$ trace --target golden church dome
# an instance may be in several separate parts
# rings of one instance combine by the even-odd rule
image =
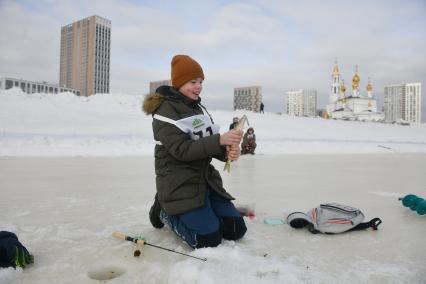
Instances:
[[[359,83],[360,82],[360,78],[358,74],[355,74],[353,77],[352,82],[355,83]]]
[[[356,70],[354,75],[352,79],[352,85],[353,89],[358,89],[360,81],[360,76],[358,74],[358,68],[356,65]]]
[[[371,92],[372,90],[372,84],[370,82],[370,78],[368,78],[368,84],[366,88],[368,92]]]
[[[340,89],[341,93],[345,93],[346,92],[346,88],[344,84],[344,80],[342,80],[342,85],[341,83]]]
[[[335,75],[339,75],[339,69],[338,65],[337,58],[335,58],[333,70],[333,73],[331,74]]]
[[[337,65],[337,63],[333,68],[333,74],[339,74],[339,69]]]

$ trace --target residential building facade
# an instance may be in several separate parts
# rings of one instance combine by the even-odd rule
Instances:
[[[400,122],[421,123],[421,83],[405,83],[403,84],[389,85],[384,87],[384,104],[385,122]]]
[[[286,111],[288,115],[295,116],[304,116],[315,117],[317,114],[317,91],[313,89],[300,89],[302,90],[290,91],[286,92],[287,96],[287,104]]]
[[[295,116],[303,116],[303,94],[302,90],[297,90],[295,91],[290,91],[286,92],[287,98],[287,103],[286,112],[288,115]]]
[[[0,77],[0,89],[5,90],[10,89],[14,87],[20,88],[24,92],[29,94],[36,93],[50,93],[55,94],[65,92],[70,92],[76,95],[80,95],[80,91],[74,89],[62,87],[58,85],[45,82],[39,82],[26,80],[7,77]]]
[[[254,86],[250,87],[244,87],[234,88],[234,110],[247,110],[257,112],[261,111],[260,110],[260,106],[262,102],[262,88],[259,86]]]
[[[59,86],[66,87],[80,90],[81,96],[89,96],[98,93],[109,93],[110,89],[110,57],[111,35],[111,21],[96,15],[95,15],[62,27],[61,32],[60,63],[60,79]]]

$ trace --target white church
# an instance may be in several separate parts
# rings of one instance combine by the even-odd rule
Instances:
[[[326,109],[329,118],[338,119],[349,120],[372,121],[384,121],[384,114],[377,111],[377,103],[372,93],[372,86],[369,79],[366,87],[367,93],[362,95],[359,88],[360,86],[360,77],[358,74],[357,65],[356,68],[355,73],[352,79],[352,93],[347,94],[343,79],[341,79],[339,68],[336,60],[333,68],[331,89],[330,93],[329,102]]]

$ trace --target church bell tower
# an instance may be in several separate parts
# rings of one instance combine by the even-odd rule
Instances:
[[[330,93],[329,102],[331,104],[336,103],[339,98],[340,98],[341,82],[340,74],[338,65],[337,60],[338,59],[335,59],[335,63],[333,68],[332,77],[332,81]]]

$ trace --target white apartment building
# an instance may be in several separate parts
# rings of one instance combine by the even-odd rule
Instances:
[[[171,80],[161,80],[157,81],[151,81],[150,84],[149,89],[149,93],[151,94],[155,93],[156,89],[159,87],[164,85],[171,86]]]
[[[57,84],[52,84],[45,82],[39,82],[13,78],[7,77],[0,77],[0,89],[5,90],[10,89],[14,87],[20,88],[24,92],[29,94],[36,93],[50,93],[55,94],[65,92],[70,92],[75,94],[79,96],[81,91],[69,88],[61,87]]]
[[[303,115],[305,116],[314,117],[317,115],[317,91],[313,89],[305,89],[303,90],[304,98],[304,111]]]
[[[400,119],[402,119],[402,100],[404,85],[391,85],[384,87],[384,103],[383,108],[385,115],[385,122],[395,122]]]
[[[260,106],[262,102],[262,88],[259,86],[253,86],[251,87],[244,87],[234,88],[234,110],[242,110],[240,109],[248,110],[256,112],[260,112]]]
[[[307,116],[312,117],[316,116],[317,110],[317,91],[313,89],[300,89],[302,90],[290,91],[286,92],[287,96],[287,108],[286,110],[287,114],[294,116]]]
[[[400,122],[421,123],[421,83],[408,83],[404,84],[398,84],[385,86],[384,91],[384,103],[385,121],[390,122]]]
[[[287,98],[287,107],[286,112],[288,115],[295,116],[303,116],[303,92],[302,90],[298,90],[296,91],[290,91],[286,92]]]

